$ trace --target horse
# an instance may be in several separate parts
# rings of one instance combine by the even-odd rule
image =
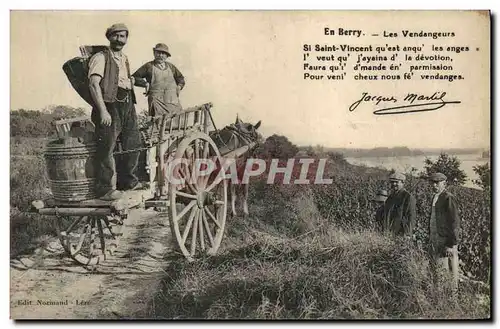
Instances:
[[[243,176],[246,166],[247,160],[253,157],[253,153],[259,144],[262,142],[263,138],[261,134],[256,130],[261,126],[261,121],[259,121],[254,125],[250,123],[244,123],[237,116],[234,124],[229,125],[218,131],[213,131],[209,134],[211,138],[217,146],[222,156],[223,156],[229,152],[241,147],[255,142],[256,144],[253,148],[249,149],[244,155],[238,158],[234,158],[236,165],[237,177],[237,181],[230,181],[231,199],[231,210],[232,216],[236,216],[235,204],[236,202],[236,185],[239,185],[243,187],[243,195],[242,199],[243,203],[243,211],[245,216],[249,216],[248,205],[248,197],[249,183],[243,181]]]

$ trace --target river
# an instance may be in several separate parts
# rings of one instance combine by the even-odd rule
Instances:
[[[410,156],[388,157],[347,157],[346,160],[350,163],[356,165],[365,165],[371,167],[378,167],[388,169],[393,169],[397,171],[410,172],[412,167],[416,168],[419,172],[423,170],[424,166],[424,160],[428,158],[434,161],[440,156],[438,155],[431,155],[425,156]],[[471,180],[479,178],[473,170],[473,167],[477,165],[481,165],[489,162],[489,159],[481,158],[480,152],[475,154],[461,154],[457,155],[449,154],[455,156],[460,160],[460,169],[464,170],[467,176],[467,180],[464,186],[478,188]]]

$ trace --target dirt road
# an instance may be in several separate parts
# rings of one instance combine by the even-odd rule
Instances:
[[[150,317],[149,302],[165,274],[164,269],[168,262],[165,257],[171,252],[170,230],[167,217],[151,210],[133,210],[124,225],[119,246],[111,260],[90,272],[67,257],[57,239],[51,240],[47,247],[39,249],[32,254],[23,256],[11,261],[11,319],[97,319],[142,318]]]

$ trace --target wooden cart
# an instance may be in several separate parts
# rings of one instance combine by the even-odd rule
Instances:
[[[104,201],[90,197],[93,184],[93,157],[95,146],[85,146],[88,151],[69,154],[65,153],[66,158],[54,157],[54,152],[45,153],[49,174],[49,180],[54,196],[45,200],[37,200],[32,203],[33,210],[43,215],[56,216],[57,233],[61,243],[68,255],[82,265],[97,265],[110,257],[117,246],[123,225],[131,209],[140,208],[150,208],[168,212],[171,231],[179,251],[190,261],[202,253],[212,255],[216,254],[221,244],[226,223],[228,183],[221,175],[193,175],[198,170],[204,170],[199,165],[209,158],[215,163],[222,166],[223,161],[231,161],[247,152],[255,144],[251,144],[221,155],[217,146],[209,135],[212,117],[210,113],[213,104],[209,103],[190,108],[177,115],[149,118],[146,127],[141,129],[143,147],[137,151],[141,151],[140,170],[147,187],[146,189],[126,192],[123,198],[115,201]],[[56,122],[59,134],[70,132],[77,119]],[[115,157],[125,153],[117,146]],[[172,177],[184,180],[181,184]],[[62,174],[66,180],[59,179]]]

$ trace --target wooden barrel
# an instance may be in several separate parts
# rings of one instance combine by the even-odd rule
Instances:
[[[61,201],[81,201],[95,198],[95,173],[94,169],[96,152],[96,146],[95,142],[82,143],[76,138],[66,138],[52,141],[47,144],[44,154],[50,188],[54,198]]]

